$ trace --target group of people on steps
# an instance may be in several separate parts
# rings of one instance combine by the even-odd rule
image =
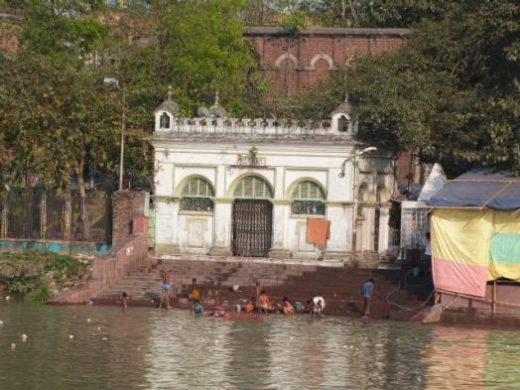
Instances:
[[[325,308],[325,299],[320,296],[316,296],[310,299],[304,304],[300,302],[291,300],[285,295],[280,303],[277,303],[274,298],[268,295],[258,281],[255,286],[255,296],[242,304],[237,306],[237,312],[242,312],[248,315],[257,314],[279,313],[280,312],[286,315],[292,315],[296,313],[308,313],[312,315],[321,317]],[[161,284],[161,292],[159,304],[159,308],[169,309],[173,295],[172,274],[170,270],[160,270]],[[197,279],[193,277],[189,299],[192,303],[192,313],[196,316],[202,316],[205,312],[201,300],[201,292],[197,285]],[[375,285],[374,280],[371,278],[362,285],[362,294],[364,302],[363,313],[363,318],[368,318],[370,314],[371,302]],[[209,312],[209,316],[220,317],[226,317],[229,315],[228,311],[217,303],[215,307]],[[127,293],[123,291],[121,298],[124,310],[127,308],[129,297]]]

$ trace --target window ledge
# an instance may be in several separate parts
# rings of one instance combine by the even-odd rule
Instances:
[[[204,216],[213,216],[213,212],[205,211],[197,211],[185,210],[181,210],[180,212],[179,210],[179,215],[184,215],[191,216],[189,215]]]
[[[316,218],[325,219],[326,217],[325,215],[321,214],[291,214],[290,217],[292,219],[301,219]]]

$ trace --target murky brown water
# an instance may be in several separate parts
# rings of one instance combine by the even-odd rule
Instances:
[[[293,317],[271,316],[256,320],[233,320],[194,318],[186,311],[166,311],[132,308],[125,313],[114,307],[78,306],[60,307],[0,302],[0,362],[0,389],[56,389],[265,389],[520,389],[520,331],[463,328],[436,326],[430,327],[383,321],[366,321],[330,317],[314,320],[304,316]],[[27,334],[27,342],[22,342],[22,333]],[[17,349],[11,351],[13,341]]]

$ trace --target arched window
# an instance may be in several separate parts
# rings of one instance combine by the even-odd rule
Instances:
[[[262,178],[255,176],[247,176],[238,183],[234,190],[234,194],[233,194],[235,198],[272,198],[273,195],[268,183]]]
[[[170,128],[170,117],[165,111],[160,117],[160,128],[163,129]]]
[[[182,189],[181,195],[182,197],[180,203],[180,210],[187,211],[195,211],[212,212],[214,207],[214,203],[211,197],[213,197],[214,193],[210,183],[203,178],[197,178],[192,179],[186,183]]]
[[[304,214],[325,215],[325,195],[321,187],[317,184],[311,181],[303,181],[297,185],[291,196],[292,200],[292,214]]]

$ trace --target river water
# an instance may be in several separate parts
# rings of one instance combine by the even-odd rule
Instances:
[[[259,319],[227,319],[193,318],[188,311],[132,308],[125,312],[116,307],[86,306],[72,306],[60,307],[0,301],[0,389],[48,390],[75,389],[285,389],[520,389],[520,331],[437,326],[425,326],[387,321],[367,321],[337,317],[315,319],[302,315],[289,318],[277,314]],[[22,341],[22,333],[27,335],[27,341]]]

